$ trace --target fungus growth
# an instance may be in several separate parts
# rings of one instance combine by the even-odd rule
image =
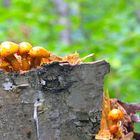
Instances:
[[[0,69],[1,69],[7,72],[19,72],[31,70],[32,68],[36,68],[41,66],[43,64],[49,64],[55,62],[64,62],[68,63],[72,65],[78,64],[85,60],[87,58],[93,56],[93,54],[91,54],[83,58],[80,58],[79,54],[77,53],[70,54],[64,57],[58,56],[50,52],[44,48],[39,46],[33,47],[32,46],[30,43],[26,42],[22,42],[18,44],[10,41],[5,41],[0,44]]]
[[[16,57],[15,58],[15,54],[18,52],[19,46],[18,48],[18,44],[8,41],[1,43],[0,50],[0,57],[7,62],[10,63],[13,69],[13,71],[19,71],[20,69],[20,63]]]
[[[113,109],[109,112],[108,116],[109,120],[112,120],[113,122],[117,122],[121,120],[122,120],[124,115],[122,111],[118,109]]]
[[[29,54],[31,58],[31,65],[32,69],[34,67],[40,66],[42,58],[49,58],[50,54],[49,51],[48,51],[45,49],[41,47],[37,46],[35,47],[33,47],[29,52]]]
[[[30,68],[30,63],[29,58],[30,60],[29,51],[32,49],[32,45],[30,43],[26,42],[21,42],[19,45],[18,55],[22,56],[21,57],[21,69],[24,71],[30,70],[31,66]]]

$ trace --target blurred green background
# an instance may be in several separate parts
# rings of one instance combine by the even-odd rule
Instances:
[[[105,82],[105,89],[108,89],[111,97],[116,97],[121,100],[127,102],[140,102],[140,0],[101,0],[103,1],[95,0],[42,0],[38,1],[34,0],[0,0],[0,41],[10,40],[17,42],[27,41],[33,44],[33,46],[40,45],[44,47],[58,55],[66,55],[72,53],[76,51],[79,52],[81,57],[85,56],[92,53],[95,53],[95,56],[91,59],[86,60],[91,61],[102,59],[104,59],[111,64],[111,70],[110,74],[106,77]]]

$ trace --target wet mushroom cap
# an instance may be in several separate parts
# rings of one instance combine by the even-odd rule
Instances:
[[[49,50],[48,52],[46,49],[45,49],[41,47],[37,46],[38,47],[33,47],[30,51],[29,53],[31,57],[39,57],[46,58],[50,56]]]
[[[15,54],[13,53],[17,53],[19,48],[18,45],[18,44],[8,41],[1,43],[0,50],[0,55],[1,57],[5,57]]]
[[[116,121],[122,120],[124,116],[123,112],[121,110],[117,109],[113,109],[109,112],[108,116],[109,120]]]
[[[31,50],[32,46],[30,43],[26,42],[21,42],[19,45],[19,49],[18,53],[21,54],[25,54],[29,52]]]
[[[114,125],[110,126],[109,130],[111,134],[114,134],[118,132],[119,128],[117,125]]]

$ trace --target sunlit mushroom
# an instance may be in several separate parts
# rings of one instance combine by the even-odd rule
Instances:
[[[124,115],[122,111],[118,109],[113,109],[109,112],[108,116],[109,120],[113,120],[111,121],[115,122],[119,121],[123,119]]]
[[[20,63],[17,59],[14,54],[18,52],[19,46],[18,48],[18,44],[8,41],[6,41],[2,43],[1,42],[0,53],[1,58],[2,58],[6,61],[10,63],[12,66],[14,71],[20,71],[20,67],[21,69],[20,64]]]
[[[26,42],[21,42],[19,45],[19,49],[18,53],[21,57],[21,70],[26,71],[30,69],[30,64],[28,60],[29,54],[30,49],[31,51],[32,45],[30,43]]]
[[[33,68],[39,66],[40,66],[42,58],[48,58],[50,56],[50,52],[43,48],[39,46],[35,46],[37,47],[33,47],[30,51],[29,54],[31,58],[31,67]]]

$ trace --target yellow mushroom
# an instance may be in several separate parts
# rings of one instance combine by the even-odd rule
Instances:
[[[30,51],[29,54],[31,58],[31,67],[34,68],[38,66],[40,66],[42,58],[48,58],[50,56],[50,52],[43,48],[39,46],[35,46],[37,47],[33,47]]]
[[[30,43],[26,42],[21,42],[19,45],[19,49],[18,53],[21,57],[21,69],[25,71],[29,70],[30,68],[30,64],[28,60],[29,55],[29,51],[32,49],[32,45]]]
[[[6,61],[12,65],[14,71],[20,71],[20,63],[17,59],[14,54],[17,53],[19,48],[18,49],[18,44],[8,41],[4,41],[6,42],[1,43],[0,50],[0,54],[1,58],[2,58]]]
[[[118,109],[113,109],[109,112],[108,117],[108,119],[114,121],[112,122],[117,122],[123,119],[124,115],[122,111]]]

